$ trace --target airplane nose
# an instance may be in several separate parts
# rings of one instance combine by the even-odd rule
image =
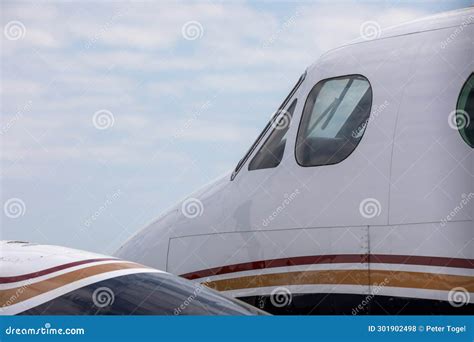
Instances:
[[[169,240],[178,215],[178,211],[177,209],[171,210],[160,217],[142,230],[140,230],[117,250],[114,256],[122,259],[131,261],[162,270],[166,270],[167,264],[167,256]]]

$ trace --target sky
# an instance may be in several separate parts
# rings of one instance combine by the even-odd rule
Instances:
[[[304,70],[324,52],[357,38],[365,24],[375,22],[381,29],[420,17],[472,5],[473,1],[353,1],[312,1],[294,2],[272,1],[127,2],[91,1],[46,2],[1,1],[1,49],[0,159],[1,195],[0,238],[61,245],[111,255],[123,242],[169,207],[193,191],[234,168]]]

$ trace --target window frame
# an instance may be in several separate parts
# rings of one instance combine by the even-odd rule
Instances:
[[[458,112],[461,110],[465,111],[469,116],[470,117],[471,117],[470,113],[468,113],[464,110],[460,108],[460,104],[461,98],[466,87],[470,82],[472,78],[472,82],[474,83],[474,72],[468,76],[466,80],[463,84],[457,98],[455,111],[456,115],[455,120],[457,120]],[[461,129],[460,130],[459,126],[457,130],[460,135],[462,139],[469,147],[474,148],[474,141],[470,142]],[[474,124],[472,119],[471,121],[470,119],[470,125]]]
[[[359,146],[361,142],[367,131],[372,113],[373,102],[373,98],[374,98],[372,85],[369,79],[365,76],[361,74],[346,74],[341,76],[330,77],[323,79],[319,80],[309,91],[304,104],[301,114],[298,128],[295,136],[294,155],[297,165],[304,168],[321,167],[336,165],[343,162],[350,157]],[[371,94],[369,114],[367,118],[367,123],[363,133],[354,149],[344,158],[339,161],[325,164],[323,165],[305,165],[300,163],[297,156],[298,140],[302,127],[303,120],[305,115],[305,111],[311,94],[315,88],[319,85],[328,81],[342,79],[351,77],[361,77],[368,83]],[[316,103],[317,95],[314,100],[314,103]]]

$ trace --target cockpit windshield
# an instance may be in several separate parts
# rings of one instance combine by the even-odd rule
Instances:
[[[185,279],[162,272],[150,272],[125,275],[104,280],[82,287],[62,295],[42,304],[20,313],[20,315],[260,315],[266,313],[247,304],[222,295],[204,285],[193,283]]]
[[[236,167],[231,176],[231,181],[235,178],[243,166],[247,161],[268,131],[275,124],[275,120],[278,120],[279,114],[287,105],[300,86],[304,80],[306,76],[306,70],[300,77],[295,85],[283,102],[267,124],[263,130],[251,146],[245,155],[239,162]]]

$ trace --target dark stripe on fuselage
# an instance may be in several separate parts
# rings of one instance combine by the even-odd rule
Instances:
[[[452,306],[449,302],[444,301],[414,298],[383,296],[376,296],[353,294],[322,293],[320,294],[292,294],[291,297],[276,298],[272,301],[278,305],[282,304],[286,300],[287,305],[280,307],[273,305],[270,295],[260,296],[240,297],[239,299],[275,315],[470,315],[474,310],[474,304],[470,303],[458,307]]]
[[[421,256],[394,255],[376,254],[342,254],[340,255],[332,255],[302,256],[264,260],[228,265],[183,274],[180,276],[190,279],[197,279],[212,276],[237,272],[277,267],[294,266],[318,264],[345,263],[374,263],[397,264],[428,266],[450,267],[459,268],[474,269],[474,259],[451,258],[447,257]]]
[[[64,264],[45,269],[39,271],[21,275],[4,277],[0,277],[0,284],[16,282],[25,280],[38,277],[58,271],[77,266],[89,263],[102,261],[117,260],[116,258],[99,258],[97,259],[91,259],[78,261]]]

